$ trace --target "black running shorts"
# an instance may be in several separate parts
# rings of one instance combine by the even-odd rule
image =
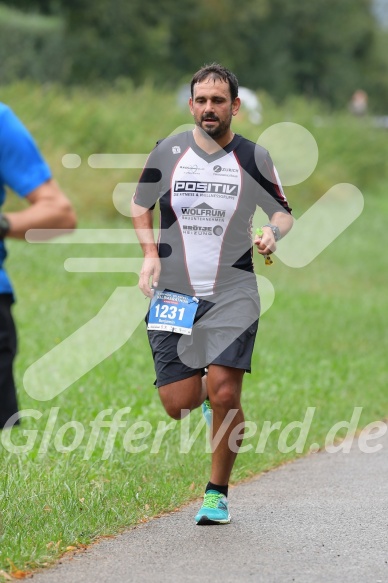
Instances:
[[[200,299],[191,336],[172,332],[147,330],[149,341],[153,355],[156,377],[155,385],[159,387],[191,377],[211,364],[215,364],[251,371],[251,360],[257,331],[260,312],[260,304],[258,295],[256,290],[242,288],[220,293]]]

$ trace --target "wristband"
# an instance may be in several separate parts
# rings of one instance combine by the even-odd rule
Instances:
[[[281,239],[281,235],[279,227],[270,223],[268,223],[262,227],[268,227],[272,230],[275,240],[275,242],[277,242]]]
[[[0,213],[0,240],[4,239],[6,235],[7,235],[10,229],[10,224],[8,220],[4,214]]]

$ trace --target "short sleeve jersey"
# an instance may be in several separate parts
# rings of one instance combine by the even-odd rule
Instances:
[[[257,207],[261,207],[270,219],[275,212],[292,213],[288,203],[269,153],[263,148],[237,134],[225,148],[211,155],[199,148],[194,139],[192,132],[188,131],[159,141],[148,159],[139,181],[134,198],[135,203],[151,210],[159,200],[160,210],[160,227],[158,243],[158,251],[162,261],[162,268],[159,287],[200,296],[208,296],[217,292],[241,286],[256,286],[256,279],[253,272],[252,239],[252,219]]]
[[[10,108],[4,104],[0,103],[0,206],[4,203],[6,195],[5,187],[8,187],[21,197],[25,197],[36,188],[51,177],[50,169],[42,157],[31,135]],[[5,248],[4,241],[0,240],[0,294],[13,293],[10,280],[4,269],[3,264],[7,254]]]

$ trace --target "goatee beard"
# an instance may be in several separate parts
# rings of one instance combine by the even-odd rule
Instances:
[[[229,129],[230,126],[224,122],[225,123],[219,122],[219,120],[215,118],[214,117],[214,121],[218,121],[220,125],[213,127],[205,128],[203,124],[204,124],[204,119],[203,121],[202,119],[200,124],[198,124],[199,127],[205,135],[209,136],[211,138],[217,138],[221,137],[226,134]],[[206,119],[210,119],[209,117]]]

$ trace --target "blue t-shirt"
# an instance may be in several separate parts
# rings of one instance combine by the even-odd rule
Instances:
[[[50,169],[40,153],[31,135],[9,107],[0,102],[0,209],[5,199],[5,185],[21,197],[25,197],[44,182],[51,178],[51,173]],[[4,269],[3,264],[7,254],[4,241],[0,240],[0,294],[13,293],[10,280]]]

